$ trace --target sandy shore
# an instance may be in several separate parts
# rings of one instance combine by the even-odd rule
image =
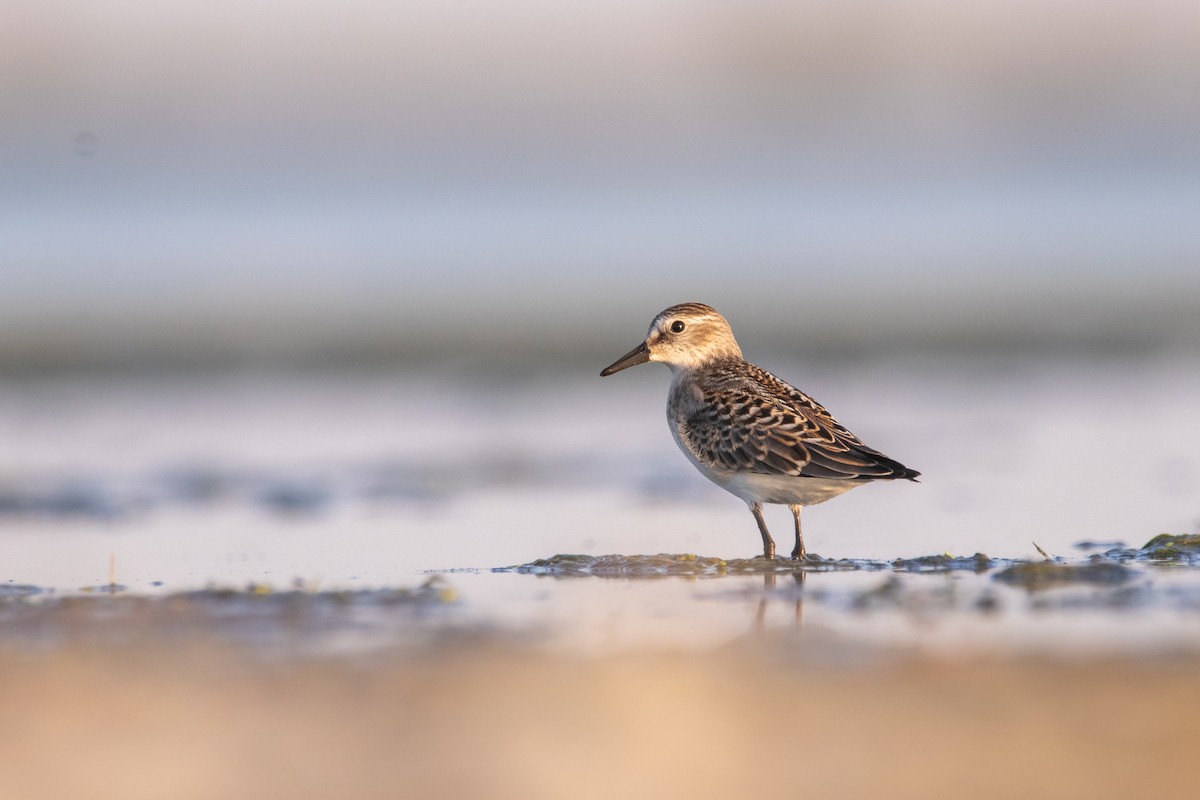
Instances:
[[[63,646],[35,653],[8,647],[0,651],[0,702],[7,720],[0,732],[0,784],[8,798],[160,799],[285,798],[839,797],[948,798],[1195,796],[1195,754],[1200,743],[1200,663],[1195,658],[1075,662],[919,659],[891,656],[824,664],[802,663],[760,649],[699,654],[628,654],[578,659],[473,642],[357,658],[279,659],[221,644],[158,646],[141,643],[129,646]]]

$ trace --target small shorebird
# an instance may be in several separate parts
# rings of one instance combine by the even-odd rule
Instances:
[[[677,445],[703,475],[747,503],[761,533],[765,558],[774,559],[776,547],[762,516],[762,503],[787,504],[796,520],[793,559],[807,558],[801,530],[801,507],[820,503],[873,480],[915,479],[921,474],[865,445],[812,398],[763,369],[744,361],[728,323],[714,308],[698,303],[685,303],[665,309],[652,320],[646,340],[600,373],[602,377],[650,361],[664,362],[673,372],[667,407],[668,422]]]

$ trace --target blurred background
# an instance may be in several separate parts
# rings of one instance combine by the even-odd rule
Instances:
[[[1200,6],[1188,0],[790,2],[611,0],[604,2],[346,2],[1,0],[0,25],[0,370],[159,365],[486,362],[600,366],[632,345],[657,310],[685,299],[711,303],[729,315],[744,344],[795,354],[957,349],[1017,352],[1081,349],[1139,354],[1200,349],[1200,48]]]
[[[922,485],[874,487],[812,511],[813,552],[879,558],[947,552],[1037,557],[1032,542],[1061,555],[1082,539],[1139,545],[1154,534],[1200,527],[1200,47],[1200,5],[1186,0],[799,2],[376,2],[0,0],[0,525],[0,558],[13,580],[69,587],[103,581],[114,551],[127,586],[176,588],[209,580],[395,580],[421,569],[498,566],[560,553],[691,552],[754,555],[758,539],[742,504],[709,485],[679,455],[661,421],[666,371],[650,366],[601,381],[597,371],[637,343],[655,312],[679,301],[707,301],[729,317],[748,357],[809,391],[866,441],[926,474]]]
[[[1128,561],[1152,535],[1200,532],[1200,4],[1194,0],[386,0],[0,0],[0,703],[18,723],[0,730],[0,783],[11,797],[331,797],[460,796],[599,797],[674,794],[772,797],[803,784],[815,796],[998,796],[1194,796],[1200,572]],[[654,364],[600,380],[599,370],[638,343],[656,312],[682,300],[707,302],[727,315],[748,357],[811,393],[868,443],[923,473],[922,481],[868,486],[804,513],[808,551],[870,569],[809,572],[806,582],[771,574],[660,580],[553,578],[491,570],[563,554],[756,556],[761,541],[747,508],[689,467],[662,423],[667,371]],[[1080,585],[1046,591],[970,573],[902,573],[891,559],[947,554],[1042,561],[1039,551],[1070,560],[1108,552],[1097,570],[1064,568]],[[775,505],[765,513],[782,553],[791,550],[791,514]],[[1105,654],[1147,658],[1170,653],[1164,670],[1126,669]],[[640,562],[694,565],[689,556]]]

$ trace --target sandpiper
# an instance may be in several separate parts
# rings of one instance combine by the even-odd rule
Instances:
[[[757,523],[766,559],[775,558],[775,545],[762,516],[762,503],[787,504],[796,520],[793,559],[807,558],[801,530],[801,507],[820,503],[873,480],[915,479],[921,474],[867,446],[812,398],[770,373],[745,361],[726,319],[709,305],[685,302],[666,309],[654,317],[645,341],[599,373],[604,376],[650,361],[665,363],[673,371],[667,406],[668,422],[677,445],[703,475],[746,502]]]

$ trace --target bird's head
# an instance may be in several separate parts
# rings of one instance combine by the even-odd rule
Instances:
[[[665,363],[675,372],[692,369],[715,360],[730,358],[740,359],[742,355],[728,323],[715,309],[701,303],[683,303],[669,308],[659,313],[652,322],[645,340],[637,347],[602,371],[601,375],[606,376],[635,365],[651,361]]]

